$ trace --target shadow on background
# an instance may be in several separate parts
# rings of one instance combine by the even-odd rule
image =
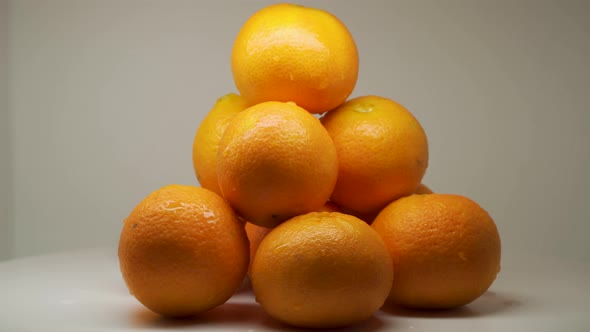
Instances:
[[[461,307],[453,309],[436,309],[432,310],[422,309],[412,309],[404,308],[394,304],[386,304],[380,311],[396,316],[422,318],[468,318],[486,316],[497,314],[502,312],[516,310],[525,303],[521,299],[512,294],[502,293],[492,291],[488,291],[475,301],[471,303]]]
[[[387,328],[384,327],[384,322],[378,317],[374,316],[360,323],[347,327],[341,328],[323,329],[319,329],[299,328],[288,325],[275,320],[268,315],[264,314],[265,317],[260,321],[260,326],[265,328],[265,330],[283,331],[292,332],[326,331],[345,332],[373,332],[381,330],[390,330],[393,324],[388,324]]]
[[[243,326],[259,320],[262,314],[261,309],[257,304],[249,303],[234,303],[228,302],[207,312],[194,316],[179,318],[169,318],[161,316],[143,307],[132,314],[132,326],[148,329],[152,328],[157,329],[183,330],[187,327],[197,327],[203,325],[212,326],[216,325],[231,326],[239,325]]]
[[[297,328],[280,322],[267,315],[263,310],[261,306],[255,303],[236,303],[228,302],[210,311],[197,316],[182,318],[165,318],[142,307],[138,310],[132,313],[131,325],[140,328],[148,330],[152,329],[176,331],[180,330],[184,331],[188,328],[210,327],[243,329],[245,328],[293,332],[306,331],[310,331],[310,329]],[[314,331],[371,332],[377,331],[384,327],[383,321],[375,316],[373,316],[365,321],[349,327],[332,329],[312,329]],[[391,328],[389,321],[386,330]]]

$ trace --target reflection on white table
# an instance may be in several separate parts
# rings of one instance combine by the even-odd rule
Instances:
[[[298,331],[302,330],[281,324],[266,315],[255,301],[250,289],[241,290],[226,303],[198,317],[182,319],[165,319],[146,309],[129,294],[120,275],[115,249],[90,249],[79,251],[24,258],[0,263],[0,332],[39,331],[232,331]],[[346,331],[570,331],[590,331],[590,263],[524,259],[503,265],[501,273],[488,292],[472,303],[459,309],[443,311],[414,311],[386,306],[366,322],[341,330]]]

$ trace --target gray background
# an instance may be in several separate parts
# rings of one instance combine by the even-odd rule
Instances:
[[[240,26],[253,12],[271,1],[156,1],[0,0],[0,259],[97,246],[116,246],[123,219],[147,193],[169,183],[197,184],[191,164],[191,141],[200,121],[219,96],[235,90],[229,64],[231,46]],[[590,167],[590,1],[437,1],[342,1],[297,1],[329,10],[342,19],[356,39],[361,59],[359,80],[353,95],[377,94],[397,100],[413,112],[422,123],[430,140],[430,166],[424,181],[436,191],[467,195],[481,204],[496,220],[502,237],[504,260],[522,254],[590,259],[589,171]]]

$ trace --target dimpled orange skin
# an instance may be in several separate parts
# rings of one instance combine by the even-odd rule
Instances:
[[[248,270],[248,275],[250,275],[251,270],[251,266],[253,261],[258,247],[263,238],[271,231],[271,228],[261,227],[246,221],[245,228],[249,240],[250,246],[250,264]],[[317,210],[317,212],[340,212],[340,210],[335,204],[330,202],[326,202],[322,207]]]
[[[150,194],[136,206],[124,222],[120,238],[118,254],[121,272],[129,290],[142,304],[151,310],[162,315],[175,317],[199,314],[224,303],[239,287],[245,275],[249,263],[248,240],[244,229],[229,205],[218,195],[206,189],[190,186],[170,185],[155,191]]]
[[[260,226],[271,228],[294,216],[317,210],[327,201],[335,185],[338,166],[335,147],[330,137],[317,118],[295,104],[270,101],[255,105],[237,114],[227,128],[219,144],[217,171],[219,184],[223,195],[244,219]]]
[[[394,271],[386,248],[380,237],[364,222],[354,217],[336,212],[315,212],[293,218],[273,229],[261,242],[252,266],[252,284],[256,299],[267,313],[276,319],[295,326],[317,328],[330,328],[348,326],[365,320],[372,316],[384,303],[391,287]]]
[[[338,181],[330,199],[345,210],[353,211],[358,215],[373,215],[393,200],[412,194],[420,183],[428,165],[428,145],[425,132],[416,118],[401,105],[390,99],[377,96],[365,96],[352,99],[322,117],[321,121],[332,137],[337,150],[339,164]]]
[[[220,139],[234,115],[248,107],[244,99],[240,96],[233,93],[230,93],[219,98],[215,104],[202,121],[197,130],[194,138],[192,150],[192,159],[196,177],[202,187],[221,194],[218,183],[216,171],[217,159],[217,151]]]
[[[338,18],[323,10],[290,4],[275,4],[262,9],[249,18],[238,33],[233,46],[231,64],[234,81],[240,93],[252,104],[268,101],[292,101],[312,113],[322,113],[330,110],[343,103],[353,90],[358,77],[358,53],[354,40],[346,27]]]
[[[426,195],[414,195],[402,198],[388,205],[375,219],[372,226],[383,239],[389,250],[396,272],[389,298],[390,302],[406,307],[432,309],[445,309],[457,307],[470,303],[484,293],[494,281],[500,269],[501,249],[500,238],[495,224],[489,214],[473,201],[463,196],[457,195],[435,193]]]

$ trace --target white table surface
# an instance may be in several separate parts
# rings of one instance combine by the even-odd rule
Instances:
[[[0,332],[41,331],[241,331],[297,331],[301,330],[277,323],[267,316],[255,302],[251,291],[243,290],[234,295],[227,303],[197,318],[181,319],[165,319],[147,310],[128,293],[120,274],[115,249],[90,249],[79,251],[45,255],[0,262]],[[462,308],[448,311],[409,311],[388,307],[382,308],[372,319],[343,331],[565,331],[590,331],[590,263],[565,261],[554,259],[523,259],[505,263],[498,278],[487,293],[474,302]]]

